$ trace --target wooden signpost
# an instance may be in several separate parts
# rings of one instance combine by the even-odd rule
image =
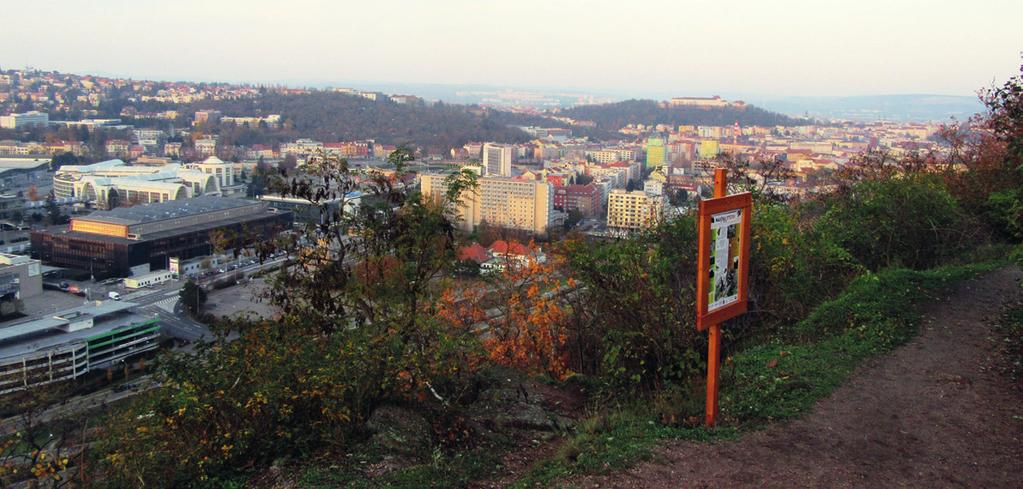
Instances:
[[[716,169],[715,174],[714,198],[700,201],[699,206],[698,220],[697,313],[697,330],[708,331],[708,355],[706,413],[705,424],[710,427],[715,424],[718,408],[718,386],[721,338],[720,323],[747,312],[749,263],[751,232],[752,200],[751,194],[745,193],[727,196],[726,169]]]

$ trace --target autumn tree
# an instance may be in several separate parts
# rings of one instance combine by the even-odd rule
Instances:
[[[5,395],[5,412],[14,407],[19,414],[5,420],[0,428],[0,468],[0,485],[12,488],[24,483],[34,487],[54,489],[77,486],[89,478],[83,469],[88,456],[89,444],[85,441],[89,428],[89,419],[69,408],[58,418],[54,418],[49,411],[61,400],[66,398],[69,393],[68,386],[60,384],[50,384]]]
[[[542,374],[559,381],[570,374],[566,349],[569,341],[569,332],[566,326],[569,313],[561,302],[562,294],[573,289],[576,283],[571,279],[563,279],[546,259],[534,243],[529,243],[526,256],[511,256],[507,253],[496,256],[503,268],[489,284],[495,297],[494,306],[501,314],[489,323],[484,342],[492,360],[500,364],[515,367],[533,374]]]
[[[156,374],[162,386],[146,394],[131,411],[106,424],[110,430],[102,445],[104,475],[112,482],[132,486],[162,487],[227,476],[249,467],[265,465],[284,455],[341,453],[356,439],[371,410],[388,399],[451,406],[472,390],[466,385],[483,358],[476,334],[469,326],[454,327],[444,316],[442,295],[455,260],[455,237],[448,202],[430,203],[400,184],[407,171],[405,158],[396,160],[396,179],[355,170],[343,159],[315,156],[303,168],[303,174],[274,178],[270,187],[284,195],[307,199],[319,207],[323,218],[275,241],[258,243],[261,256],[285,249],[295,262],[269,279],[271,286],[265,297],[280,313],[272,320],[240,320],[217,323],[215,341],[198,345],[194,357],[171,355]],[[474,180],[458,173],[448,181],[454,197],[473,190]],[[351,205],[351,192],[361,185],[373,196],[361,206]],[[227,332],[238,336],[227,342]],[[341,205],[326,204],[340,199]]]

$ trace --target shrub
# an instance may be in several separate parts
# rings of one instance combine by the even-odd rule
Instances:
[[[750,317],[772,324],[792,323],[806,316],[815,305],[838,294],[862,269],[848,252],[827,239],[818,231],[809,226],[801,230],[797,217],[800,208],[765,202],[756,206],[752,226],[752,238],[750,282]]]
[[[999,235],[1007,239],[1017,242],[1023,241],[1023,188],[1012,188],[989,194],[987,200],[985,208],[985,216]]]
[[[694,331],[694,296],[696,248],[696,227],[694,218],[688,216],[671,220],[638,237],[613,242],[595,243],[571,240],[564,249],[569,274],[583,286],[583,304],[575,310],[579,317],[575,326],[577,368],[586,373],[598,374],[612,386],[627,388],[654,388],[668,381],[683,381],[699,369],[702,335]]]
[[[863,181],[856,184],[847,191],[830,197],[827,203],[827,209],[817,225],[824,238],[844,248],[863,265],[872,270],[897,265],[920,269],[932,267],[963,251],[976,237],[970,222],[937,176],[925,174],[909,174],[888,179]]]

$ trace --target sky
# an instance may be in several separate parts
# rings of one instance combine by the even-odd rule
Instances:
[[[88,0],[1,0],[6,40],[0,44],[0,67],[41,69],[165,80],[193,80],[291,84],[398,83],[474,84],[541,89],[570,89],[625,96],[743,94],[782,96],[833,96],[903,94],[968,95],[1019,73],[1023,49],[1022,0],[664,0],[332,0]]]

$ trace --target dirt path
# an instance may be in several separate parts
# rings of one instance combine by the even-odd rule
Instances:
[[[895,352],[863,363],[843,386],[815,406],[811,413],[793,422],[777,425],[731,442],[713,444],[669,443],[659,450],[659,461],[642,464],[625,473],[579,481],[581,487],[696,488],[778,487],[877,488],[903,487],[936,488],[962,487],[1023,488],[1023,394],[990,366],[998,362],[989,320],[996,318],[1004,302],[1023,298],[1022,271],[1010,267],[962,285],[946,299],[927,308],[919,336]]]

